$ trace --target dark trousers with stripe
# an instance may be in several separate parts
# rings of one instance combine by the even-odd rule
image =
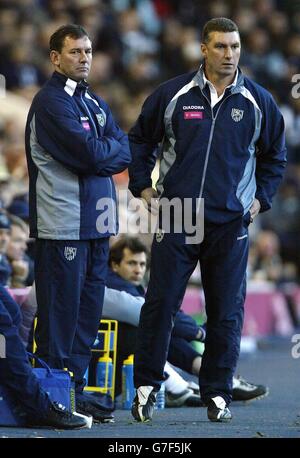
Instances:
[[[105,284],[107,271],[109,247],[108,238],[91,240],[47,240],[37,239],[36,244],[35,271],[36,289],[38,309],[38,323],[36,331],[37,354],[53,368],[67,368],[74,373],[76,393],[80,393],[84,387],[83,376],[90,361],[91,355],[90,349],[96,337],[102,312]]]
[[[0,285],[0,334],[1,356],[6,356],[0,359],[0,383],[10,390],[12,396],[30,413],[43,415],[51,404],[47,394],[42,390],[29,362],[27,356],[25,349],[19,336],[18,328],[21,322],[21,314],[19,306],[10,296],[4,287]]]
[[[203,243],[197,244],[185,244],[185,234],[168,233],[158,242],[154,236],[151,255],[151,267],[150,280],[146,296],[146,300],[141,312],[134,369],[135,386],[150,385],[158,389],[163,379],[163,369],[167,358],[170,338],[175,316],[180,307],[188,281],[199,260],[200,262],[203,287],[206,301],[207,323],[207,333],[199,381],[202,399],[206,401],[215,395],[221,395],[228,404],[231,400],[232,388],[232,378],[235,371],[239,354],[246,288],[246,272],[248,253],[248,220],[242,217],[221,226],[206,226]]]

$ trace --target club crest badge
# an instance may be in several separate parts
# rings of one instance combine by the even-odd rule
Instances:
[[[236,122],[238,122],[242,120],[244,112],[244,110],[241,110],[236,108],[232,108],[231,115],[232,119]]]
[[[156,233],[156,240],[159,244],[162,241],[165,233],[163,229],[158,229]]]
[[[105,123],[105,115],[104,117],[103,113],[100,113],[96,114],[97,119],[100,126],[103,127],[104,127]]]
[[[64,251],[64,255],[67,260],[70,261],[74,260],[75,256],[76,258],[77,248],[73,247],[65,247]]]

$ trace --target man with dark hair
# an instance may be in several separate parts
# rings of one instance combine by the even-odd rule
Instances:
[[[80,26],[71,24],[60,27],[50,38],[50,58],[55,70],[51,78],[35,97],[29,112],[26,128],[26,150],[29,173],[30,236],[36,238],[35,277],[38,308],[38,321],[36,333],[37,353],[54,368],[67,368],[74,373],[77,412],[91,414],[95,421],[105,421],[107,416],[101,409],[101,404],[91,395],[83,393],[85,371],[90,361],[90,349],[96,337],[102,310],[109,248],[109,236],[117,233],[116,195],[112,175],[125,170],[131,159],[127,137],[117,125],[107,104],[99,97],[90,91],[86,80],[90,71],[92,60],[92,44],[85,30]]]
[[[209,42],[210,38],[210,33],[213,32],[219,32],[226,33],[235,32],[239,33],[239,31],[237,25],[231,20],[227,18],[221,18],[216,18],[212,19],[205,24],[203,28],[202,33],[201,39],[202,43],[206,44]]]
[[[64,42],[66,37],[68,37],[72,39],[89,38],[87,33],[85,29],[81,26],[76,24],[68,24],[62,26],[54,32],[50,38],[49,43],[49,47],[50,51],[56,51],[61,53],[64,46]]]
[[[194,231],[202,227],[203,237],[194,237],[192,229],[175,230],[176,218],[170,221],[170,230],[163,225],[163,205],[160,206],[160,224],[152,244],[150,281],[141,314],[134,370],[137,391],[131,412],[137,421],[151,420],[157,392],[163,379],[163,371],[175,316],[180,306],[188,280],[199,260],[200,262],[207,314],[207,330],[205,350],[199,376],[202,400],[208,405],[208,418],[212,421],[229,421],[232,415],[228,407],[232,399],[233,377],[239,355],[246,284],[246,271],[248,255],[248,226],[259,212],[268,210],[282,178],[286,160],[283,118],[271,95],[263,88],[242,74],[238,66],[241,46],[238,28],[227,18],[217,18],[209,21],[204,27],[204,41],[200,45],[205,60],[198,71],[179,76],[163,84],[146,99],[137,122],[128,134],[133,160],[129,169],[130,179],[129,188],[136,197],[142,197],[150,207],[157,198],[177,199],[179,210],[188,202],[191,209],[185,219],[185,223],[192,219]],[[160,175],[155,190],[152,186],[151,173],[155,163],[157,148],[160,143]]]
[[[146,259],[148,256],[148,249],[142,241],[136,237],[123,236],[118,240],[110,247],[109,258],[109,265],[112,269],[113,264],[119,265],[124,258],[125,254],[125,249],[128,253],[129,250],[132,254],[144,253]],[[146,260],[144,266],[146,269]]]

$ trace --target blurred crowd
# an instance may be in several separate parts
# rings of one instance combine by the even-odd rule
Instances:
[[[300,86],[297,92],[296,81],[300,66],[300,0],[213,0],[206,2],[199,0],[52,0],[0,0],[0,67],[1,83],[6,82],[6,93],[0,87],[0,198],[2,207],[25,221],[25,226],[19,230],[28,235],[26,220],[28,213],[26,195],[28,190],[27,171],[24,147],[24,125],[32,97],[51,74],[52,68],[49,59],[48,43],[50,35],[61,25],[67,23],[80,23],[88,32],[93,42],[93,63],[89,81],[94,91],[107,101],[122,128],[127,132],[137,117],[144,99],[161,82],[182,73],[197,69],[201,60],[199,41],[202,27],[209,18],[219,16],[230,17],[239,25],[242,43],[241,69],[248,75],[272,92],[285,117],[288,152],[288,165],[286,175],[271,211],[259,216],[251,230],[252,246],[249,267],[249,278],[273,282],[280,287],[285,284],[298,284],[300,269]],[[15,271],[23,267],[22,280],[25,285],[30,282],[32,266],[28,260],[28,269],[15,263]],[[13,220],[3,229],[13,237]],[[121,187],[126,187],[126,175],[116,179]],[[0,239],[0,250],[8,245]],[[24,248],[21,258],[28,256]],[[14,266],[10,259],[12,273]]]

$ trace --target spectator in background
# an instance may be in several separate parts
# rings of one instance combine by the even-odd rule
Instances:
[[[294,325],[298,326],[300,321],[299,308],[296,301],[296,295],[291,293],[297,289],[297,266],[292,262],[282,260],[280,252],[280,240],[275,232],[268,230],[262,230],[257,236],[250,249],[249,277],[252,281],[269,282],[275,286],[278,290],[282,292],[285,297],[289,312]]]
[[[284,266],[280,256],[280,248],[278,235],[271,231],[261,231],[257,236],[251,248],[251,278],[254,280],[263,280],[272,282],[278,284],[279,282],[284,280],[285,276]],[[295,270],[292,276],[293,281],[295,278],[296,273]]]
[[[15,195],[13,199],[7,208],[7,210],[9,214],[14,215],[21,219],[28,225],[29,223],[29,211],[28,194],[26,193],[27,194]]]
[[[11,228],[10,239],[7,248],[7,255],[12,269],[10,281],[10,286],[13,288],[20,288],[32,285],[34,280],[34,265],[32,259],[26,254],[28,237],[29,236],[28,225],[19,217],[12,215],[10,216]]]
[[[6,213],[0,210],[0,285],[7,286],[11,277],[12,269],[7,257],[7,250],[10,239],[11,224],[9,219],[6,214]]]

